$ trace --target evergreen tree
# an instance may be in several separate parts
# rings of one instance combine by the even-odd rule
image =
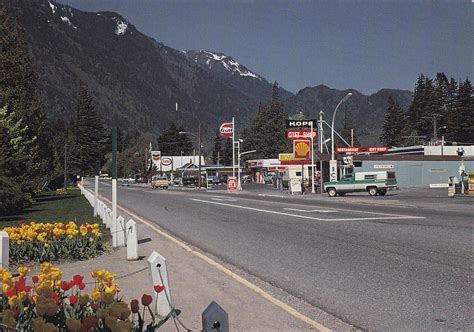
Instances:
[[[451,141],[454,140],[456,133],[456,128],[455,130],[456,124],[455,125],[456,117],[456,111],[455,111],[457,99],[458,89],[458,85],[455,79],[451,78],[448,87],[448,94],[447,103],[445,111],[446,111],[446,125],[447,127],[445,131],[446,133],[446,138]]]
[[[438,128],[447,125],[448,114],[449,112],[447,108],[449,96],[449,83],[448,79],[444,73],[437,73],[434,83],[433,106],[432,111],[437,120],[437,124]]]
[[[49,177],[52,166],[52,155],[49,144],[49,134],[47,128],[46,119],[41,105],[36,87],[37,78],[28,51],[25,34],[4,7],[0,5],[0,107],[8,105],[7,116],[14,117],[9,120],[22,125],[21,139],[16,137],[24,142],[31,142],[25,156],[21,156],[21,167],[15,168],[13,176],[28,179],[28,183],[22,183],[22,191],[32,193],[34,189],[41,187]]]
[[[88,89],[84,85],[80,85],[79,89],[78,100],[74,130],[74,146],[69,148],[72,163],[78,165],[80,175],[93,174],[95,173],[97,161],[102,160],[103,156],[102,152],[105,139],[105,130],[96,111],[93,99]]]
[[[184,127],[180,126],[179,127],[173,122],[158,138],[158,145],[162,155],[175,156],[181,155],[181,150],[186,155],[191,154],[193,149],[193,145],[191,140],[188,134],[179,134],[185,131]]]
[[[353,146],[358,146],[360,145],[356,132],[353,127],[352,112],[346,109],[344,115],[344,126],[342,130],[342,136],[350,145],[352,138],[352,134],[351,130],[353,130]]]
[[[396,102],[392,96],[389,96],[388,102],[389,106],[386,112],[383,127],[383,132],[380,138],[381,142],[389,146],[393,146],[397,147],[401,146],[402,142],[402,132],[404,124],[404,113],[400,105]]]
[[[472,86],[471,82],[466,77],[466,80],[459,84],[459,90],[457,98],[453,120],[452,140],[461,143],[474,143],[474,100]]]
[[[283,151],[291,151],[291,142],[285,138],[285,120],[287,116],[283,109],[283,104],[280,99],[277,81],[272,86],[272,98],[269,106],[260,104],[257,112],[255,116],[250,122],[249,126],[242,131],[242,137],[244,140],[243,147],[247,150],[258,150],[251,158],[275,158]]]
[[[215,164],[221,163],[222,155],[222,148],[221,137],[219,132],[217,132],[214,138],[214,147],[212,153],[212,162]]]

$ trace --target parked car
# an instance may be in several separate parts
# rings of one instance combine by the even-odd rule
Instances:
[[[207,178],[208,182],[212,184],[220,184],[221,182],[221,180],[219,176],[217,175],[208,175]]]
[[[155,175],[154,177],[153,175],[151,182],[151,186],[153,189],[158,188],[164,189],[168,189],[169,182],[166,176]]]
[[[130,181],[127,179],[122,179],[120,183],[121,183],[122,186],[128,186],[130,185]]]

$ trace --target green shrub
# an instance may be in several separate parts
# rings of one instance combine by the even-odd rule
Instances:
[[[22,210],[24,206],[25,201],[23,192],[21,190],[19,185],[15,183],[13,179],[5,177],[0,177],[0,215],[7,215],[16,213]]]

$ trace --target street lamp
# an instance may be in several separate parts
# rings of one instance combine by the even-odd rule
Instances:
[[[337,179],[337,172],[336,167],[334,145],[335,145],[334,134],[334,124],[335,118],[337,111],[341,104],[348,100],[352,95],[353,94],[349,92],[346,96],[343,97],[337,105],[333,114],[331,129],[331,143],[332,149],[331,153],[330,172],[331,181],[336,181]]]
[[[189,132],[185,132],[183,131],[179,132],[180,135],[187,134],[191,135],[197,138],[198,140],[198,160],[199,158],[198,167],[198,173],[199,171],[198,180],[198,188],[201,188],[201,123],[199,120],[198,125],[198,133],[197,135],[193,133]]]

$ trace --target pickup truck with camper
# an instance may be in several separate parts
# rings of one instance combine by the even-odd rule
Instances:
[[[337,195],[343,196],[347,193],[356,192],[367,192],[372,196],[379,195],[383,196],[390,190],[398,189],[397,183],[394,171],[378,171],[374,172],[359,172],[347,174],[339,181],[327,182],[323,182],[323,190],[327,192],[330,197],[333,197]]]

